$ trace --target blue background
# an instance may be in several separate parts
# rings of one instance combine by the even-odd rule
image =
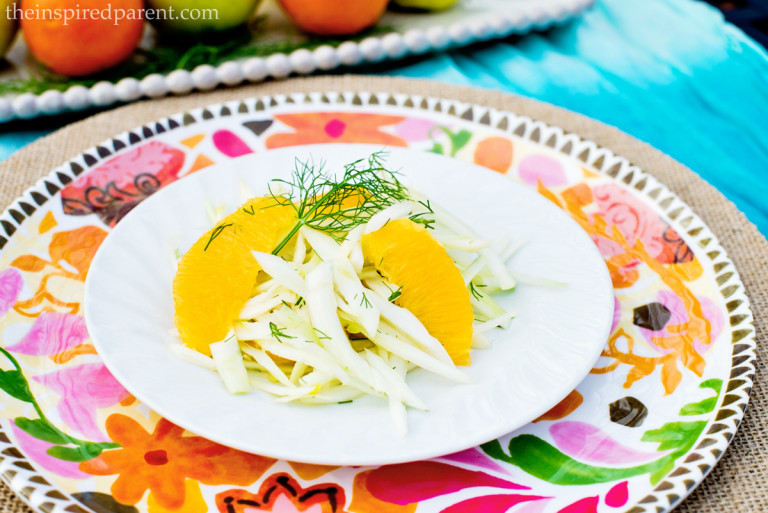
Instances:
[[[650,144],[685,164],[731,199],[765,235],[768,230],[768,53],[710,5],[694,0],[597,0],[595,7],[575,21],[549,31],[388,64],[363,71],[490,88],[535,98],[572,110],[614,126]],[[0,137],[0,159],[70,120],[64,117],[7,125]]]

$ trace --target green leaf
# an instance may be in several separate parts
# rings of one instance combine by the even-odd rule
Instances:
[[[65,461],[80,462],[92,459],[100,455],[103,450],[101,444],[90,442],[84,442],[81,446],[75,447],[67,447],[59,445],[51,447],[46,452],[51,456]]]
[[[715,391],[718,396],[721,390],[723,381],[720,379],[710,379],[703,382],[699,385],[699,388],[709,388]]]
[[[19,370],[0,370],[0,388],[12,397],[28,403],[34,403],[34,398],[31,393],[27,380]]]
[[[698,421],[694,422],[673,422],[664,424],[661,428],[644,432],[641,441],[656,442],[660,444],[657,450],[661,451],[672,450],[683,453],[692,447],[706,425],[706,421]]]
[[[88,442],[91,444],[98,447],[102,450],[113,449],[122,447],[120,444],[112,442],[99,442],[101,443]]]
[[[450,155],[455,156],[458,151],[468,143],[472,136],[472,132],[465,130],[460,130],[454,133],[444,126],[438,126],[433,128],[441,131],[447,135],[451,143],[451,150]],[[444,153],[442,145],[435,142],[433,148],[429,151],[442,154]],[[439,151],[435,151],[438,149],[439,147]]]
[[[695,415],[699,415],[711,412],[714,408],[716,404],[717,400],[717,396],[694,403],[690,403],[683,406],[680,411],[678,415],[684,416]]]
[[[430,152],[438,154],[444,154],[444,149],[441,143],[434,143],[433,147],[429,150]]]
[[[56,444],[65,444],[70,443],[70,439],[47,421],[42,419],[31,419],[23,417],[18,417],[13,420],[19,428],[28,434],[40,440]]]
[[[593,466],[579,462],[566,455],[545,441],[533,435],[526,434],[511,438],[509,445],[509,455],[504,453],[498,441],[489,442],[480,447],[490,456],[517,466],[530,475],[557,485],[581,485],[610,482],[625,478],[650,472],[656,469],[658,462],[652,462],[641,466],[626,468],[609,468]]]
[[[658,460],[659,464],[658,468],[650,473],[650,481],[652,485],[655,485],[665,477],[673,470],[677,457],[665,457]]]
[[[465,130],[461,130],[455,133],[447,132],[451,140],[452,146],[451,156],[455,156],[458,151],[462,148],[468,143],[472,136],[472,132]]]
[[[715,392],[715,396],[696,402],[687,404],[682,407],[679,413],[680,416],[699,415],[712,412],[716,405],[722,385],[722,379],[711,379],[701,383],[698,388],[707,388],[711,389]]]

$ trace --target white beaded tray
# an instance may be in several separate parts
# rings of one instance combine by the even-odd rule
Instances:
[[[201,65],[190,71],[179,69],[166,75],[151,74],[141,79],[125,77],[115,83],[102,80],[89,88],[75,84],[64,91],[50,89],[40,94],[24,93],[0,98],[0,123],[16,119],[27,119],[96,107],[104,107],[121,102],[132,102],[144,97],[155,98],[171,94],[180,95],[248,82],[260,82],[270,78],[279,79],[294,74],[303,75],[318,71],[326,71],[345,66],[355,66],[451,48],[546,28],[577,16],[593,5],[594,0],[461,0],[455,7],[443,12],[425,14],[385,13],[380,25],[394,28],[393,32],[357,41],[347,41],[337,46],[324,45],[313,50],[299,49],[289,54],[275,53],[264,58],[258,57],[225,62],[217,66]],[[279,41],[295,32],[295,28],[274,3],[266,2],[259,14],[267,14],[267,40]],[[0,73],[0,80],[24,76],[32,61],[20,36],[7,57],[12,67]],[[144,40],[151,44],[151,34]]]

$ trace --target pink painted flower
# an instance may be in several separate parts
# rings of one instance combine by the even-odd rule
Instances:
[[[11,309],[16,301],[23,287],[23,279],[19,271],[13,268],[8,268],[0,273],[0,318]]]
[[[685,306],[682,301],[674,292],[667,290],[662,290],[657,293],[655,301],[663,306],[669,313],[669,318],[661,330],[654,330],[644,327],[637,326],[644,338],[661,353],[670,351],[658,347],[654,343],[654,337],[665,337],[674,336],[675,332],[669,330],[668,327],[683,324],[689,321],[689,316]],[[712,341],[716,340],[723,330],[724,322],[724,316],[715,303],[707,298],[698,298],[701,308],[703,317],[709,321],[710,325],[709,335]],[[703,354],[709,346],[697,340],[693,344],[698,354]]]
[[[608,224],[608,233],[615,225],[631,245],[637,240],[640,240],[648,253],[661,263],[676,263],[687,262],[693,259],[693,254],[685,243],[654,209],[617,184],[610,183],[597,186],[593,188],[593,198],[599,209],[598,214],[603,216]]]
[[[366,482],[367,489],[373,496],[382,501],[402,505],[413,503],[473,487],[491,487],[509,490],[528,490],[528,487],[478,471],[473,471],[442,463],[431,461],[421,461],[408,463],[383,466],[369,472]]]
[[[96,423],[96,411],[101,408],[109,407],[126,398],[129,394],[115,379],[102,363],[92,363],[68,368],[43,375],[34,377],[34,379],[57,393],[61,396],[57,408],[58,413],[66,424],[94,441],[105,441],[106,439]]]
[[[478,448],[472,448],[440,457],[442,459],[462,463],[475,466],[502,473],[508,473],[506,469],[499,465],[491,458]]]
[[[606,493],[605,500],[606,505],[616,508],[624,506],[628,501],[629,496],[628,485],[628,481],[623,481],[614,486]]]
[[[495,495],[489,495],[471,498],[460,502],[443,509],[441,513],[475,513],[479,512],[486,513],[506,513],[514,506],[525,502],[536,501],[549,498],[540,496],[512,494],[499,494]]]
[[[62,208],[66,215],[82,215],[97,214],[106,225],[113,226],[141,201],[161,188],[177,179],[185,159],[184,152],[158,141],[151,141],[112,158],[88,172],[83,174],[61,191]]]
[[[395,133],[407,141],[416,142],[428,139],[432,130],[437,124],[433,121],[428,119],[412,118],[410,117],[394,126]]]
[[[40,440],[22,431],[15,423],[11,423],[11,428],[18,447],[27,457],[45,469],[55,474],[65,477],[75,479],[83,479],[91,477],[78,469],[79,462],[70,462],[48,455],[46,451],[55,444]]]
[[[232,158],[252,153],[253,151],[244,141],[230,130],[218,130],[212,135],[213,142],[216,148],[224,154]]]
[[[519,165],[519,175],[522,180],[530,184],[535,185],[540,181],[544,187],[551,187],[565,185],[567,180],[563,165],[557,160],[551,157],[544,155],[531,155],[522,159]]]
[[[586,497],[575,502],[561,509],[558,513],[597,513],[597,508],[599,504],[599,496],[592,496],[590,497]]]
[[[550,432],[557,447],[566,454],[581,461],[605,464],[620,464],[646,462],[659,457],[659,452],[641,452],[619,443],[599,428],[586,423],[574,421],[563,421],[550,426]]]
[[[89,338],[83,317],[73,314],[45,312],[36,319],[29,332],[17,343],[6,349],[20,354],[47,356],[61,353],[82,343]]]
[[[610,332],[613,333],[618,325],[620,321],[621,315],[621,304],[616,296],[614,296],[614,311],[611,328]]]

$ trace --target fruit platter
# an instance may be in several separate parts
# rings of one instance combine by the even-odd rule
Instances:
[[[334,69],[348,69],[511,36],[564,23],[591,7],[593,0],[397,0],[356,0],[344,3],[328,0],[241,0],[230,2],[170,0],[117,0],[106,6],[98,0],[82,0],[75,6],[65,0],[26,1],[16,2],[5,0],[0,5],[6,12],[0,20],[0,53],[5,55],[5,65],[0,68],[0,122],[108,106],[117,103],[210,90],[215,88]]]

